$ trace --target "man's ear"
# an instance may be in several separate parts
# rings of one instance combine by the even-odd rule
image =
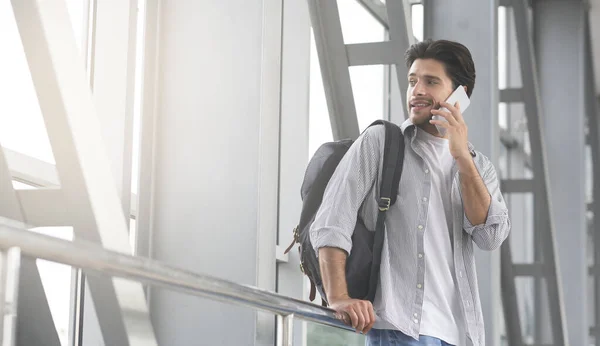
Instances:
[[[465,91],[465,93],[468,93],[468,89],[467,86],[463,86],[463,87]]]

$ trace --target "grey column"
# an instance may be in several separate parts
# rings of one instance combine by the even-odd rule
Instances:
[[[469,139],[478,149],[496,163],[496,147],[499,143],[497,131],[497,104],[498,100],[497,57],[497,1],[466,0],[461,2],[442,0],[424,0],[424,38],[447,39],[460,42],[469,48],[474,59],[477,75],[474,91],[471,97],[471,104],[464,116],[469,128]],[[486,345],[499,345],[499,320],[497,312],[500,308],[500,280],[499,251],[491,252],[485,252],[476,250],[477,269],[482,306],[486,328]]]
[[[300,189],[308,160],[309,134],[309,96],[310,74],[310,18],[307,0],[284,0],[282,56],[281,115],[280,160],[279,216],[278,246],[285,249],[292,241],[292,231],[298,224],[302,206],[302,201],[300,197]],[[289,253],[288,262],[279,263],[277,267],[277,293],[298,299],[304,299],[306,286],[304,284],[305,277],[301,272],[299,266],[300,262],[297,244]],[[303,345],[305,322],[295,319],[293,335],[295,345]]]
[[[263,25],[263,0],[200,1],[182,0],[161,2],[158,110],[156,122],[155,186],[153,211],[152,250],[153,258],[184,269],[215,276],[244,284],[257,286],[259,274],[258,256],[271,256],[275,262],[275,248],[258,253],[259,198],[261,111],[261,68]],[[194,345],[253,345],[257,337],[256,312],[252,309],[193,297],[153,288],[150,293],[150,311],[159,344],[175,346]]]
[[[587,314],[587,274],[586,247],[587,241],[585,211],[585,145],[584,126],[585,122],[584,77],[584,26],[585,4],[581,2],[560,1],[551,0],[534,2],[534,29],[540,86],[541,100],[544,107],[543,122],[550,180],[551,209],[556,223],[556,237],[563,293],[569,340],[571,345],[587,345],[589,332]]]

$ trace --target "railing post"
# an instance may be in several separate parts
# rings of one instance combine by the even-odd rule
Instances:
[[[2,346],[15,346],[18,304],[19,279],[21,260],[21,249],[17,247],[11,247],[6,252],[2,252],[1,266],[0,268],[2,277],[2,281],[0,299],[0,314],[3,318],[1,336]]]
[[[286,315],[285,316],[277,315],[277,346],[292,346],[293,342],[293,320],[294,314]]]

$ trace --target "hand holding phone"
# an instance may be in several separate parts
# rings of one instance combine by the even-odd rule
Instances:
[[[460,110],[463,115],[465,110],[467,109],[470,104],[470,100],[467,94],[466,94],[464,86],[459,85],[455,91],[451,94],[445,102],[450,103],[448,104],[454,105],[458,102],[460,106]],[[446,129],[438,125],[435,125],[440,135],[444,137],[446,134]],[[432,119],[435,120],[448,121],[441,116],[433,115]],[[450,111],[444,107],[443,107],[439,110]]]

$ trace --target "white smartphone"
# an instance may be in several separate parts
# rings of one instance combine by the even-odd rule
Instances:
[[[459,85],[455,91],[451,94],[445,102],[450,103],[448,104],[454,105],[458,102],[460,105],[461,112],[464,116],[465,109],[466,110],[470,104],[470,100],[463,86]],[[438,125],[435,125],[437,129],[441,136],[446,136],[446,129]],[[437,115],[433,115],[432,120],[441,120],[446,121],[446,119],[442,117]],[[445,107],[441,107],[440,110],[449,111]]]

